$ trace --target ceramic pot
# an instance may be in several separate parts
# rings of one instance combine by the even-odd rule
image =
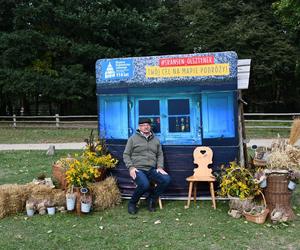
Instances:
[[[89,213],[91,209],[91,203],[85,203],[81,202],[81,212],[85,213]]]
[[[49,215],[54,215],[55,213],[55,207],[47,207],[47,211]]]
[[[261,188],[266,188],[267,186],[267,181],[265,178],[264,180],[259,183],[261,184],[259,184]]]
[[[72,198],[68,198],[66,199],[67,209],[69,211],[73,211],[75,209],[75,205],[76,197]]]
[[[32,217],[33,216],[35,212],[34,209],[27,209],[26,208],[27,216]]]
[[[288,185],[288,189],[292,191],[295,190],[296,187],[296,183],[293,181],[289,181]]]

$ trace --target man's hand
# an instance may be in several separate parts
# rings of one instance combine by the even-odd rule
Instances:
[[[138,172],[138,170],[134,167],[133,166],[130,170],[130,176],[131,176],[134,181],[136,177],[136,172]]]
[[[167,175],[168,173],[165,171],[163,171],[165,170],[159,167],[157,168],[157,172],[163,174],[163,175]]]

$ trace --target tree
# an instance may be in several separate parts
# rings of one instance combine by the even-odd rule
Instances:
[[[110,1],[88,1],[27,0],[23,1],[4,1],[4,11],[0,11],[0,20],[5,20],[5,25],[0,26],[0,70],[3,74],[0,80],[0,96],[7,96],[0,101],[0,111],[3,115],[7,107],[13,112],[18,112],[13,107],[19,108],[25,103],[34,103],[35,108],[30,110],[28,104],[25,110],[28,113],[37,113],[41,102],[48,105],[50,113],[56,112],[65,113],[82,113],[86,112],[79,103],[90,100],[94,107],[87,109],[96,112],[95,80],[95,61],[100,58],[105,58],[143,55],[156,53],[157,45],[153,43],[153,36],[156,32],[158,26],[156,20],[156,8],[160,8],[157,1],[120,1],[116,0]],[[73,105],[77,106],[77,110],[72,110]]]
[[[293,43],[291,36],[283,31],[283,27],[276,19],[273,14],[271,6],[272,1],[267,1],[257,0],[249,2],[228,0],[222,1],[196,0],[191,1],[181,0],[180,2],[181,10],[185,19],[185,27],[182,37],[187,38],[182,40],[186,45],[185,52],[195,52],[222,51],[233,50],[237,52],[240,58],[252,58],[250,85],[245,97],[250,105],[249,110],[268,111],[296,111],[300,104],[297,100],[297,83],[294,76],[297,49]]]

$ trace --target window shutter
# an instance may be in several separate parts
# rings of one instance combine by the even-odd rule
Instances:
[[[202,93],[202,114],[203,134],[203,138],[226,138],[235,137],[235,130],[234,113],[233,96],[233,92],[225,92],[221,93]]]

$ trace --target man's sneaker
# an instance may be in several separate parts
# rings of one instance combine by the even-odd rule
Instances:
[[[138,210],[136,204],[129,202],[128,205],[128,213],[131,214],[136,214]]]
[[[150,198],[149,198],[147,202],[148,202],[148,210],[151,212],[155,212],[156,210],[156,201]]]

